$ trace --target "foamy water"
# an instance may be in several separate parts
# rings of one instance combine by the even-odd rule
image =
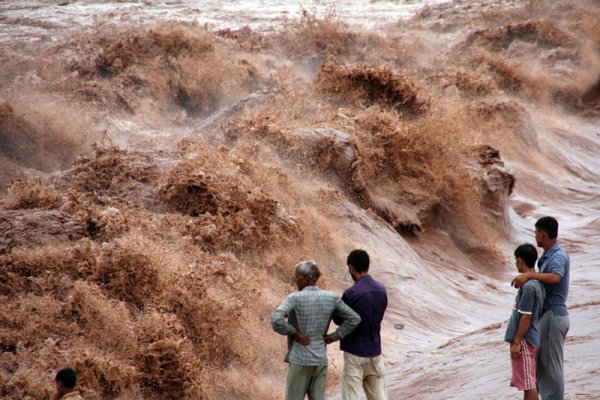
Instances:
[[[261,31],[270,31],[278,29],[288,21],[299,18],[304,11],[320,16],[333,15],[351,25],[367,27],[375,27],[411,17],[426,4],[444,3],[448,0],[405,1],[401,0],[382,1],[354,0],[341,2],[328,0],[290,1],[268,0],[197,1],[193,0],[129,2],[93,1],[7,1],[0,3],[0,9],[3,19],[0,23],[0,40],[9,40],[21,37],[33,38],[39,35],[47,35],[47,30],[42,27],[36,27],[35,22],[41,21],[64,28],[76,25],[82,28],[92,27],[99,19],[112,20],[117,23],[134,24],[152,23],[158,20],[172,19],[209,25],[215,29],[238,29],[245,26]],[[31,26],[25,21],[17,30],[13,24],[7,23],[7,19],[18,19],[20,18],[31,19]]]
[[[4,186],[26,174],[42,181],[26,181],[3,192],[0,257],[9,272],[2,276],[1,297],[15,315],[32,315],[31,321],[2,314],[0,396],[38,399],[50,393],[51,372],[68,361],[83,371],[82,385],[90,398],[279,398],[284,387],[283,338],[269,331],[268,314],[289,290],[290,267],[300,258],[316,258],[325,270],[322,285],[339,293],[351,283],[342,262],[353,247],[367,248],[373,259],[372,274],[388,286],[390,303],[382,331],[391,398],[510,399],[518,394],[508,386],[509,364],[503,334],[514,296],[512,250],[518,243],[533,242],[533,223],[542,215],[555,215],[560,223],[559,240],[571,252],[571,328],[565,349],[567,399],[590,399],[598,392],[600,260],[600,124],[598,104],[582,95],[600,76],[600,38],[591,1],[567,11],[552,3],[515,1],[468,3],[351,0],[347,2],[307,1],[37,2],[7,1],[0,3],[0,61],[6,66],[0,94],[0,179]],[[335,345],[329,351],[332,365],[328,393],[339,399],[340,353]],[[498,149],[503,164],[478,156],[481,144]],[[508,173],[516,179],[513,193],[508,197]],[[70,350],[65,332],[80,338]],[[425,4],[433,7],[411,20]],[[91,142],[101,143],[92,154]]]

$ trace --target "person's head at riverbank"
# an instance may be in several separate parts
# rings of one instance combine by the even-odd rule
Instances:
[[[57,373],[55,377],[55,381],[57,393],[56,392],[55,400],[82,400],[82,398],[77,390],[74,389],[77,383],[77,376],[76,371],[72,368],[61,368]]]
[[[514,253],[515,261],[515,265],[519,273],[523,273],[533,271],[535,271],[535,264],[537,260],[538,254],[537,250],[533,245],[529,244],[522,244],[515,249]]]
[[[555,218],[548,216],[538,219],[535,225],[535,237],[537,246],[543,248],[545,252],[550,249],[554,244],[557,240],[558,234],[558,222]]]
[[[295,267],[294,277],[294,281],[299,291],[303,290],[307,286],[312,286],[316,285],[319,278],[321,274],[317,264],[313,260],[299,262]]]
[[[283,360],[290,364],[287,374],[285,400],[303,400],[307,394],[310,400],[324,400],[327,380],[327,371],[328,365],[326,344],[339,340],[347,335],[360,323],[360,317],[333,292],[321,290],[316,284],[320,276],[319,268],[315,261],[309,260],[298,263],[294,268],[294,281],[299,291],[290,294],[271,315],[271,324],[274,331],[288,337],[288,351]],[[331,334],[327,333],[333,315],[339,315],[344,319],[344,323]]]
[[[555,218],[546,215],[535,222],[535,234],[536,244],[545,250],[537,262],[538,272],[530,271],[519,274],[512,282],[513,286],[520,288],[530,280],[535,280],[542,283],[545,291],[545,296],[542,308],[542,315],[539,325],[539,334],[540,342],[537,360],[537,387],[542,399],[564,398],[564,346],[566,335],[570,327],[570,322],[567,305],[570,277],[570,259],[567,251],[562,248],[557,241],[559,224]]]
[[[368,275],[369,271],[370,259],[368,254],[365,250],[359,249],[355,249],[348,254],[346,263],[350,274],[354,282],[367,275]]]

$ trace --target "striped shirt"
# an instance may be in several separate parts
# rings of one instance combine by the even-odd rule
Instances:
[[[344,321],[331,336],[336,340],[343,338],[355,328],[360,322],[360,317],[348,306],[342,301],[341,297],[332,292],[320,290],[316,285],[307,286],[301,291],[290,294],[278,308],[271,314],[271,323],[274,331],[288,336],[288,351],[284,361],[294,364],[305,366],[327,365],[326,345],[323,336],[327,334],[333,314],[342,317]],[[303,346],[293,340],[293,336],[297,331],[311,340],[309,346]]]

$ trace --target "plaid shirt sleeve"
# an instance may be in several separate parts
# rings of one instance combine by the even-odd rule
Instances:
[[[337,297],[336,300],[335,310],[334,314],[343,320],[343,322],[331,335],[336,341],[341,339],[350,333],[358,326],[361,320],[360,316],[354,311],[345,303],[344,303],[340,297]]]
[[[286,319],[289,315],[294,309],[294,297],[290,294],[276,310],[272,312],[271,317],[271,325],[274,331],[283,335],[294,335],[296,332],[296,328],[287,321]]]

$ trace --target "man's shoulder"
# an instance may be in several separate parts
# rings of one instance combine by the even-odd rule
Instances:
[[[546,262],[544,262],[544,266],[539,269],[542,271],[548,273],[555,273],[563,276],[568,273],[570,267],[570,262],[569,257],[566,251],[557,244],[552,249],[550,253]]]
[[[83,399],[78,391],[74,391],[64,395],[61,399],[62,400],[83,400]]]
[[[569,263],[569,256],[567,252],[561,248],[556,254],[553,258],[558,261],[565,265],[568,265]]]
[[[561,260],[568,261],[569,257],[568,253],[560,244],[556,243],[552,250],[552,254],[550,255],[550,259],[555,260]]]
[[[386,292],[386,287],[380,281],[373,279],[373,285],[379,289],[381,291]]]
[[[369,280],[368,282],[364,282],[360,285],[356,284],[346,290],[344,294],[344,298],[353,308],[360,303],[367,303],[387,304],[387,293],[385,287],[380,283],[374,280]]]
[[[303,292],[305,292],[320,296],[337,296],[337,294],[331,291],[323,289],[318,286],[314,285],[315,286],[310,287],[310,290],[303,290]]]
[[[320,290],[319,296],[322,296],[328,298],[341,298],[342,297],[334,292],[325,290]]]
[[[385,286],[380,282],[376,280],[370,275],[358,281],[352,286],[350,288],[346,289],[345,293],[352,293],[369,292],[373,291],[378,292],[386,292]]]
[[[298,298],[333,298],[340,297],[339,295],[331,291],[323,290],[317,287],[310,290],[304,290],[297,292],[291,294],[290,296],[294,295]]]
[[[542,283],[537,280],[533,279],[529,279],[522,287],[523,291],[527,291],[540,292],[544,289]]]
[[[535,279],[529,279],[529,280],[525,282],[522,286],[524,288],[533,288],[541,286],[541,282]]]

